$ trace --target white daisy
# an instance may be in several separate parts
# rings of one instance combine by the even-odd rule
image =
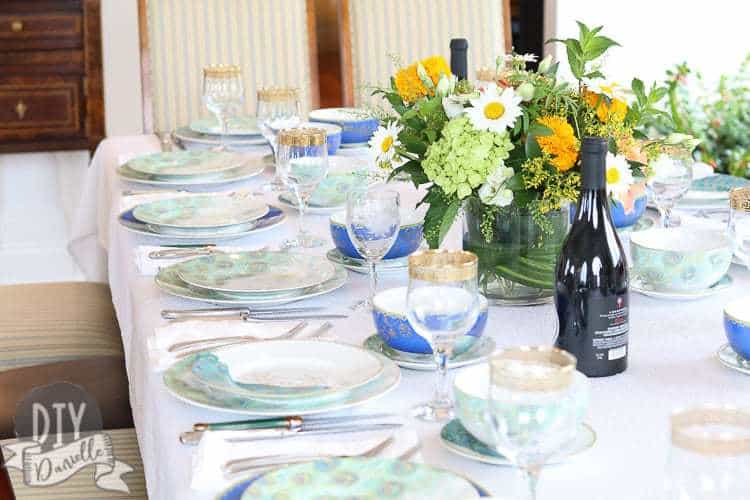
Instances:
[[[624,156],[608,153],[606,159],[606,177],[608,193],[617,199],[628,192],[634,180],[629,164]]]
[[[380,166],[386,167],[390,167],[396,153],[396,147],[402,145],[398,139],[398,135],[401,131],[402,127],[393,122],[385,126],[380,126],[375,132],[369,142],[370,150],[371,154],[374,158],[376,163]]]
[[[467,109],[467,113],[473,126],[479,130],[486,130],[501,133],[507,129],[512,128],[521,111],[520,105],[522,98],[516,94],[512,88],[505,88],[500,94],[496,84],[490,82],[477,99],[471,99],[472,108]]]

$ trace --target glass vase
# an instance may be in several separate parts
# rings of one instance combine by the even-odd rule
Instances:
[[[554,293],[555,269],[559,253],[570,226],[570,209],[568,204],[543,216],[537,221],[528,210],[513,203],[507,207],[491,209],[476,199],[469,199],[464,206],[464,223],[463,248],[476,254],[479,260],[479,291],[492,303],[500,305],[533,305],[551,302]]]

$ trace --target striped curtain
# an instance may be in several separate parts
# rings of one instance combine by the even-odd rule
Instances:
[[[451,38],[466,38],[469,42],[468,62],[469,78],[473,80],[475,71],[482,66],[494,66],[496,57],[505,52],[504,43],[503,0],[349,0],[351,23],[352,58],[355,104],[359,106],[379,103],[370,96],[372,86],[388,86],[390,77],[402,65],[407,65],[431,55],[442,55],[449,61],[450,52],[449,43]]]
[[[245,86],[245,112],[255,114],[256,88],[264,86],[291,86],[299,88],[303,112],[308,113],[310,105],[310,74],[306,0],[147,0],[147,18],[151,64],[154,130],[169,130],[210,114],[201,101],[202,70],[205,66],[217,64],[238,64],[242,67]]]

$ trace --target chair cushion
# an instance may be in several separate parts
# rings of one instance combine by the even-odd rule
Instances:
[[[15,495],[18,500],[136,500],[147,499],[146,488],[142,461],[135,431],[131,428],[106,431],[111,439],[115,459],[132,467],[133,471],[122,476],[129,489],[129,493],[112,492],[100,489],[95,485],[93,467],[89,466],[82,469],[67,480],[57,485],[48,487],[30,487],[24,484],[22,471],[12,468],[8,469]],[[14,444],[17,440],[7,440],[0,443],[4,445]],[[4,452],[8,460],[7,452]]]
[[[0,372],[10,369],[66,360],[100,356],[123,356],[121,338],[108,286],[96,283],[72,282],[11,285],[0,287]]]

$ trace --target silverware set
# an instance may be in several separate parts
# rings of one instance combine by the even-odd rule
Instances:
[[[322,307],[293,307],[285,308],[253,309],[241,307],[192,309],[184,310],[162,310],[161,314],[163,319],[170,320],[205,319],[236,319],[248,322],[258,322],[277,321],[323,319],[340,319],[348,317],[348,314],[317,312],[322,311]]]

